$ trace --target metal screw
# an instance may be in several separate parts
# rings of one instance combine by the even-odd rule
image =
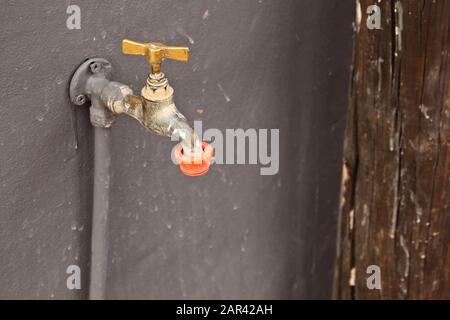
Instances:
[[[81,106],[82,105],[86,102],[86,97],[83,95],[81,94],[77,96],[76,95],[74,103],[77,105]]]
[[[100,63],[96,62],[92,62],[89,66],[91,71],[94,73],[99,73],[102,69],[102,65]]]

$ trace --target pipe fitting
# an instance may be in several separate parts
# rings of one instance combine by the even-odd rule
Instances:
[[[173,99],[174,92],[163,72],[151,73],[142,89],[141,96],[134,95],[132,89],[127,85],[114,81],[109,81],[112,68],[107,60],[95,57],[84,62],[75,72],[70,85],[70,96],[73,103],[77,105],[82,105],[91,100],[90,117],[92,125],[96,127],[108,128],[112,126],[116,114],[126,114],[136,119],[149,131],[162,136],[181,139],[181,143],[179,151],[179,162],[181,171],[188,176],[196,176],[204,174],[208,171],[213,152],[210,147],[206,147],[197,136],[185,117],[177,108]],[[203,160],[199,162],[190,162],[191,157],[199,157]]]

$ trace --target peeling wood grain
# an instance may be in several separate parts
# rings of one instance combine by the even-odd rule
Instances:
[[[346,179],[342,181],[341,208],[335,281],[335,298],[347,299],[423,299],[427,298],[450,299],[450,254],[449,250],[450,230],[450,184],[449,163],[450,119],[449,56],[450,0],[427,1],[423,0],[379,1],[383,17],[381,30],[368,30],[365,26],[366,16],[365,9],[374,1],[362,0],[356,3],[363,17],[357,17],[359,28],[355,32],[350,97],[344,146],[344,158]],[[369,290],[366,286],[366,269],[371,264],[379,265],[382,273],[382,290]]]

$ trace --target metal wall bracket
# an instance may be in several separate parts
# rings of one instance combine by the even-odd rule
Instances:
[[[111,126],[114,120],[114,114],[106,108],[102,106],[100,101],[95,101],[93,97],[93,88],[90,84],[90,82],[109,80],[111,76],[112,66],[108,60],[101,58],[90,58],[83,62],[77,69],[73,75],[70,83],[69,90],[70,99],[72,103],[78,106],[84,105],[91,100],[90,115],[91,122],[94,126],[107,128]]]

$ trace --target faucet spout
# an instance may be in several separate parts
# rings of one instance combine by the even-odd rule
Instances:
[[[114,103],[110,103],[111,109],[114,113],[124,113],[138,120],[147,130],[159,135],[169,137],[173,140],[181,140],[182,146],[185,153],[201,152],[202,142],[189,124],[186,118],[177,108],[173,100],[171,95],[169,99],[161,101],[150,101],[141,96],[130,94],[124,97],[123,102]]]
[[[186,119],[180,112],[176,112],[174,116],[170,122],[169,128],[170,136],[172,140],[176,140],[180,139],[183,146],[183,149],[186,154],[199,153],[202,149],[202,141],[197,135],[192,128],[188,123]]]

